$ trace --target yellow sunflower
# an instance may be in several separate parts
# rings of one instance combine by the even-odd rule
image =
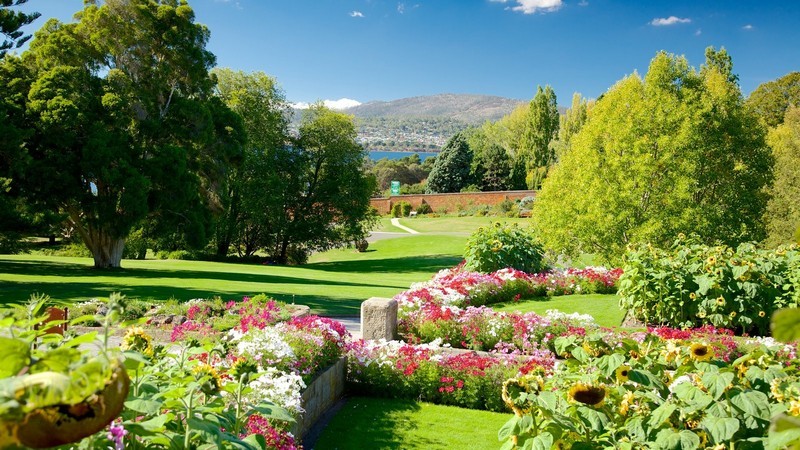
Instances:
[[[633,404],[635,398],[634,393],[629,391],[625,393],[621,402],[619,410],[620,414],[624,416],[628,413]]]
[[[716,304],[720,306],[724,306],[726,303],[725,298],[722,296],[721,296],[716,299]]]
[[[736,317],[737,313],[734,311],[732,311],[729,315],[730,318],[732,319]]]
[[[766,316],[766,313],[763,311],[759,311],[758,316],[762,318]]]
[[[800,416],[800,400],[795,399],[790,401],[789,406],[788,413],[793,416],[797,416],[796,417]]]
[[[626,382],[629,380],[629,376],[631,368],[630,366],[626,365],[621,365],[616,371],[616,376],[617,382],[621,384]]]
[[[689,298],[693,300],[696,299],[696,293],[692,292],[689,294]]]
[[[129,329],[124,336],[120,348],[124,351],[130,350],[138,352],[149,357],[153,356],[154,350],[152,344],[152,337],[148,334],[140,327],[136,327],[134,326]]]
[[[706,344],[702,343],[693,343],[690,347],[690,352],[691,358],[697,361],[705,361],[710,360],[713,356],[713,349]]]
[[[200,389],[205,395],[212,395],[217,393],[220,391],[222,383],[220,376],[216,369],[212,366],[204,363],[200,363],[191,370],[197,380],[201,382]]]
[[[569,397],[571,400],[591,406],[601,406],[606,395],[606,389],[602,386],[597,386],[590,384],[579,383],[578,382],[568,392]]]

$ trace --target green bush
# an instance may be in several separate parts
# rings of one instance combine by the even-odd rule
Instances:
[[[125,243],[125,247],[123,251],[123,258],[128,259],[134,259],[143,260],[145,259],[148,247],[148,242],[143,233],[143,229],[139,228],[131,232],[127,238]]]
[[[709,246],[679,237],[670,249],[664,250],[645,245],[629,248],[624,258],[623,274],[620,280],[620,306],[633,312],[638,319],[650,324],[661,324],[676,327],[694,327],[708,325],[733,329],[737,332],[764,335],[769,334],[769,321],[775,309],[798,305],[797,291],[800,281],[791,282],[800,266],[800,252],[796,246],[768,250],[758,249],[752,244],[742,244],[735,250],[725,246]]]
[[[83,242],[79,241],[75,242],[71,241],[62,245],[50,248],[43,248],[34,253],[50,256],[71,257],[92,257],[91,251],[86,246]]]
[[[412,208],[409,202],[402,201],[393,205],[392,210],[392,217],[398,218],[401,217],[408,217]]]
[[[530,230],[520,228],[517,224],[503,224],[495,222],[492,226],[479,228],[468,240],[464,257],[466,261],[466,268],[486,273],[509,267],[529,273],[538,273],[545,269],[543,262],[543,251]]]
[[[432,213],[433,211],[431,207],[428,203],[423,202],[416,209],[417,214],[421,215],[428,214]]]

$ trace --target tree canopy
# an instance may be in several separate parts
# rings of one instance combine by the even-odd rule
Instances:
[[[546,175],[549,168],[556,158],[550,144],[558,134],[560,117],[558,112],[556,95],[549,85],[544,88],[538,85],[536,94],[529,104],[529,111],[528,118],[518,152],[518,158],[524,159],[527,172],[526,181],[527,187],[531,189],[537,189]]]
[[[30,35],[25,35],[20,29],[24,26],[30,24],[41,15],[38,13],[23,13],[19,11],[14,11],[8,8],[14,6],[18,6],[28,2],[28,0],[0,0],[0,34],[5,36],[0,45],[0,59],[4,56],[8,50],[21,47],[26,42],[30,39]]]
[[[23,56],[15,74],[30,85],[25,106],[33,131],[26,141],[27,161],[20,179],[28,199],[44,207],[61,209],[94,255],[95,267],[119,267],[126,234],[145,218],[163,229],[177,230],[191,243],[204,244],[210,220],[210,209],[218,200],[218,192],[225,168],[239,158],[244,137],[240,120],[212,92],[214,84],[208,73],[216,59],[205,47],[209,37],[208,29],[195,23],[193,10],[183,1],[107,0],[101,4],[89,0],[83,10],[76,14],[77,23],[63,24],[51,19],[36,35],[29,50]]]
[[[461,189],[469,185],[471,181],[471,168],[473,155],[465,132],[459,132],[449,139],[437,157],[433,167],[428,178],[427,189],[428,193],[441,193],[460,192]]]
[[[768,237],[767,244],[773,246],[795,242],[797,234],[800,230],[800,107],[790,107],[787,111],[783,123],[770,130],[768,141],[775,157],[775,179],[771,189],[772,196],[768,204],[766,217]]]
[[[767,200],[765,188],[771,180],[772,158],[764,140],[764,132],[756,117],[744,107],[740,91],[731,73],[723,71],[718,63],[727,54],[718,54],[698,72],[690,67],[685,59],[661,52],[653,59],[644,78],[634,74],[618,82],[593,107],[585,124],[573,138],[571,147],[546,180],[534,206],[535,225],[548,248],[573,254],[584,252],[596,253],[610,260],[618,259],[629,242],[669,243],[678,233],[695,233],[707,241],[722,241],[728,244],[764,238],[762,218]]]
[[[800,72],[792,72],[780,78],[761,84],[752,92],[747,100],[747,104],[755,113],[761,117],[768,126],[774,127],[783,122],[787,109],[791,106],[800,107]]]

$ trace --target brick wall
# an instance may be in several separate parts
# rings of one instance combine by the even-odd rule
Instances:
[[[415,209],[420,206],[423,202],[429,204],[434,212],[446,211],[453,212],[463,208],[480,205],[487,205],[492,206],[502,202],[507,199],[512,201],[536,195],[536,191],[527,190],[523,191],[505,191],[435,194],[424,194],[398,195],[387,198],[374,198],[370,200],[372,206],[382,215],[390,213],[393,205],[403,201],[408,202]]]

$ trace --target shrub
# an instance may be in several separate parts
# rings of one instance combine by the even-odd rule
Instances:
[[[427,203],[423,201],[416,209],[417,214],[421,215],[428,214],[432,213],[433,211],[430,205]]]
[[[797,306],[796,287],[791,283],[792,267],[799,267],[800,253],[796,247],[762,250],[751,244],[742,244],[735,250],[725,246],[709,246],[697,243],[691,239],[679,238],[670,249],[662,250],[646,245],[630,248],[625,255],[624,273],[620,280],[620,306],[633,312],[638,319],[653,324],[661,324],[678,327],[693,327],[707,325],[730,328],[742,333],[756,333],[766,336],[769,332],[769,320],[775,310],[789,306]]]
[[[401,217],[406,217],[410,214],[411,208],[410,203],[403,201],[393,204],[392,211],[392,217],[398,218]]]
[[[365,239],[361,239],[356,242],[355,245],[356,250],[361,253],[366,252],[369,246],[369,242]]]
[[[302,265],[308,262],[309,254],[309,250],[302,246],[298,245],[290,245],[287,250],[287,263],[291,265]]]
[[[536,241],[532,232],[520,228],[515,224],[505,224],[495,223],[491,226],[479,228],[468,240],[465,254],[466,268],[483,272],[491,272],[508,267],[531,273],[539,272],[544,269],[542,248]]]
[[[136,259],[141,260],[145,259],[148,247],[148,241],[143,234],[143,229],[139,228],[131,232],[127,238],[125,243],[125,247],[123,253],[123,258],[130,259]]]

